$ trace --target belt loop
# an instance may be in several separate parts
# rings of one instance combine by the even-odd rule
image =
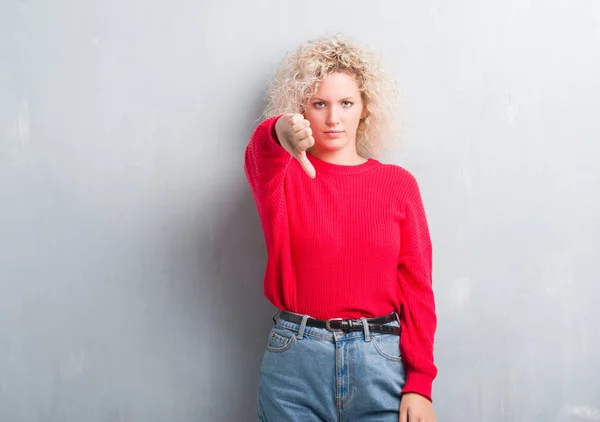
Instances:
[[[396,311],[395,313],[397,322],[398,322],[399,330],[399,335],[401,335],[402,331],[402,325],[403,327],[400,317],[400,313],[399,315]]]
[[[275,323],[276,325],[277,321],[275,317],[279,312],[280,314],[280,310],[278,308],[277,311],[273,314],[272,318],[273,322],[274,325]]]
[[[363,325],[365,340],[365,342],[369,342],[371,341],[368,323],[364,317],[361,317],[360,319]]]
[[[303,315],[302,321],[299,328],[297,335],[296,333],[296,338],[300,340],[304,338],[303,337],[306,326],[307,321],[309,317],[308,315]]]

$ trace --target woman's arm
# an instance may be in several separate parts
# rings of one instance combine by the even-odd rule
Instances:
[[[296,158],[309,177],[315,177],[314,168],[306,156],[306,150],[314,144],[309,122],[301,114],[287,114],[267,119],[257,127],[245,151],[245,171],[249,182],[256,199],[261,201],[267,197],[275,196],[275,201],[282,193],[282,183],[292,158]]]
[[[401,247],[398,270],[398,275],[402,297],[402,304],[401,321],[402,327],[400,347],[406,372],[406,381],[403,393],[417,393],[431,400],[432,383],[437,374],[437,369],[434,363],[433,348],[437,321],[434,296],[432,286],[432,248],[427,221],[418,185],[413,176],[408,174],[403,204],[403,217],[401,223]]]
[[[259,125],[253,134],[245,152],[244,168],[257,206],[263,229],[268,258],[265,281],[284,279],[294,275],[280,273],[291,266],[286,264],[290,258],[290,242],[288,217],[285,199],[285,182],[291,169],[293,157],[307,160],[303,166],[306,170],[306,162],[314,169],[306,157],[305,150],[314,142],[308,124],[301,115],[285,115],[268,119]],[[294,292],[278,288],[278,282],[265,283],[265,296],[276,306],[282,307],[293,302]]]
[[[288,152],[283,148],[279,142],[275,128],[277,122],[281,116],[276,116],[263,121],[255,130],[246,148],[245,153],[244,169],[249,183],[258,205],[270,200],[275,202],[282,195],[283,189],[283,179],[292,158]]]
[[[244,170],[253,195],[262,224],[268,253],[275,247],[277,233],[282,230],[277,229],[286,219],[286,210],[284,200],[284,182],[292,157],[280,144],[276,130],[276,124],[282,116],[277,116],[268,119],[261,123],[255,130],[245,150]]]

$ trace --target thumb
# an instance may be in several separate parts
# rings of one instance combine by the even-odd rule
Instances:
[[[315,178],[316,174],[314,167],[307,157],[305,151],[303,151],[297,154],[299,155],[296,157],[300,164],[303,169],[310,178]]]

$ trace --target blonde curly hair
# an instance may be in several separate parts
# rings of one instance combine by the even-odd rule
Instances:
[[[400,125],[398,113],[399,99],[399,91],[394,80],[378,56],[372,51],[357,44],[347,37],[337,34],[326,36],[307,42],[288,55],[277,68],[270,81],[266,97],[267,104],[263,114],[265,118],[287,113],[296,113],[303,114],[308,101],[317,91],[318,83],[331,74],[338,72],[347,72],[355,77],[359,88],[366,113],[364,118],[360,121],[356,137],[356,146],[358,154],[364,157],[371,157],[379,155],[384,147],[395,141],[399,134]]]

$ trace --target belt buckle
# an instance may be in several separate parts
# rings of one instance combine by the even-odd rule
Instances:
[[[332,321],[343,321],[343,319],[341,318],[332,318],[325,321],[325,327],[328,331],[333,332],[344,333],[344,331],[343,329],[339,329],[335,330],[330,325]]]

